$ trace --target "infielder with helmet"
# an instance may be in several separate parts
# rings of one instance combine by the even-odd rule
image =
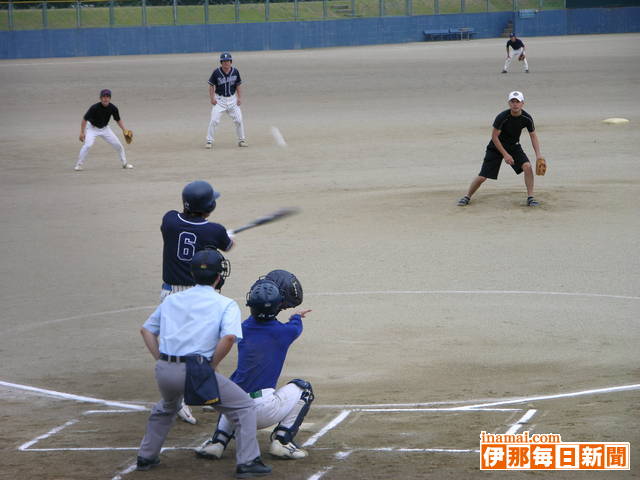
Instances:
[[[529,68],[528,63],[526,57],[525,46],[521,39],[517,38],[516,33],[511,33],[508,40],[506,44],[506,58],[504,66],[502,72],[503,74],[508,73],[509,68],[511,64],[513,56],[514,57],[523,62],[523,69],[525,73],[529,73]],[[512,53],[510,53],[510,48],[512,49]]]
[[[212,404],[216,410],[224,414],[237,433],[236,466],[236,478],[246,478],[271,474],[271,469],[262,462],[256,435],[256,406],[240,387],[215,370],[242,334],[240,310],[235,301],[219,294],[221,283],[229,274],[230,268],[229,263],[216,249],[203,249],[194,254],[190,263],[190,271],[197,286],[170,296],[156,308],[141,328],[141,334],[150,353],[156,361],[155,376],[162,398],[151,410],[145,433],[138,452],[137,470],[148,470],[158,464],[162,446],[174,422],[183,397],[187,395],[194,404]]]
[[[270,454],[275,457],[285,459],[301,459],[309,454],[295,444],[294,439],[314,399],[313,389],[309,382],[301,379],[295,379],[276,389],[289,347],[301,335],[303,328],[302,320],[311,310],[297,310],[286,323],[279,322],[276,317],[281,310],[298,306],[303,300],[302,288],[296,276],[284,270],[274,270],[254,283],[247,295],[247,304],[250,308],[251,314],[242,324],[243,339],[238,343],[238,366],[230,378],[242,388],[255,403],[257,410],[257,425],[259,429],[276,425],[271,435]],[[220,459],[228,443],[234,435],[234,427],[228,416],[223,414],[211,439],[196,449],[197,456],[212,459]]]
[[[223,52],[220,56],[220,66],[214,70],[209,79],[209,96],[212,107],[210,120],[205,147],[212,150],[215,139],[215,131],[221,119],[222,113],[226,112],[232,119],[235,125],[236,133],[239,147],[247,147],[248,143],[246,141],[242,113],[240,107],[242,101],[241,97],[242,91],[241,87],[242,81],[239,70],[232,66],[232,55],[227,52]]]
[[[168,295],[188,289],[195,285],[190,269],[191,260],[197,252],[206,248],[213,248],[228,252],[235,244],[223,225],[206,220],[216,207],[216,200],[220,196],[207,181],[198,180],[190,183],[185,186],[182,192],[183,211],[169,210],[162,219],[161,230],[163,241],[163,268],[162,276],[163,280],[160,297],[161,303]],[[183,404],[177,415],[186,422],[193,424],[198,423],[189,407]],[[223,277],[217,286],[221,288],[224,282]]]
[[[513,168],[518,175],[524,171],[524,180],[527,191],[527,205],[531,207],[539,206],[539,202],[533,197],[534,183],[534,176],[531,164],[520,144],[520,137],[522,129],[526,128],[529,133],[532,145],[537,159],[542,160],[539,143],[535,129],[533,118],[530,114],[523,110],[524,102],[524,95],[518,91],[512,91],[508,96],[509,109],[498,114],[493,123],[491,139],[487,147],[480,173],[471,183],[467,193],[458,202],[458,206],[465,206],[469,204],[472,196],[488,178],[497,180],[502,160]]]
[[[92,105],[83,116],[79,138],[83,145],[79,153],[79,156],[74,168],[75,172],[83,170],[83,165],[89,150],[93,145],[96,137],[101,137],[108,143],[118,152],[123,169],[130,169],[134,166],[127,162],[124,148],[121,142],[108,125],[109,121],[112,116],[122,130],[124,136],[131,133],[126,129],[120,116],[118,108],[111,102],[112,92],[106,88],[100,91],[100,102]]]

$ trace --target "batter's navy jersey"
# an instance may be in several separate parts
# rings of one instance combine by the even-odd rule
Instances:
[[[266,388],[275,388],[283,367],[289,347],[303,331],[302,317],[296,314],[291,316],[288,322],[283,324],[276,319],[264,322],[259,322],[251,316],[242,323],[242,339],[238,344],[238,367],[230,378],[244,390],[249,393]]]
[[[229,73],[225,74],[220,67],[215,69],[209,79],[209,84],[215,87],[215,94],[222,96],[229,97],[235,94],[237,86],[241,84],[242,82],[239,71],[234,67],[232,67]]]
[[[110,103],[105,108],[100,101],[90,107],[84,116],[84,120],[89,121],[95,128],[102,128],[106,126],[112,115],[115,121],[120,121],[119,109],[114,105]]]
[[[194,285],[195,283],[190,273],[190,263],[193,256],[196,252],[208,247],[212,247],[221,250],[226,251],[231,248],[232,242],[223,226],[217,223],[209,222],[205,218],[188,216],[175,210],[171,210],[165,214],[162,221],[161,230],[164,242],[163,251],[163,282],[172,285]]]
[[[524,48],[524,44],[519,38],[515,40],[508,40],[506,45],[508,49],[509,45],[513,50],[517,50],[521,48]]]
[[[499,138],[500,142],[506,147],[518,144],[520,140],[520,135],[523,128],[527,128],[528,132],[532,132],[535,131],[534,121],[530,114],[523,110],[519,116],[512,116],[510,110],[506,110],[497,115],[493,123],[493,127],[501,131]],[[495,149],[496,148],[492,139],[487,147]]]

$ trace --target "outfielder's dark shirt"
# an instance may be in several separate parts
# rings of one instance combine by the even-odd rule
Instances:
[[[508,40],[506,45],[508,49],[510,46],[513,50],[517,50],[521,48],[524,48],[524,43],[518,38],[515,40]]]
[[[266,388],[271,388],[275,389],[284,364],[289,347],[300,335],[303,330],[302,317],[297,314],[293,314],[287,323],[282,323],[275,319],[264,322],[259,321],[250,315],[242,324],[242,339],[238,344],[238,366],[230,378],[246,392],[251,393]]]
[[[165,214],[162,221],[161,230],[164,242],[163,249],[163,282],[172,285],[191,285],[195,284],[190,272],[190,263],[193,256],[196,252],[208,247],[212,247],[226,252],[232,246],[232,242],[222,225],[208,221],[201,217],[188,216],[175,210],[171,210]]]
[[[533,119],[526,111],[522,110],[520,115],[515,117],[511,115],[510,110],[506,110],[497,115],[492,126],[501,132],[498,137],[501,143],[506,147],[515,145],[519,143],[522,129],[525,128],[530,132],[535,131],[535,128]],[[495,145],[492,139],[487,147],[495,149]]]
[[[120,121],[119,109],[112,103],[104,107],[100,101],[90,107],[85,114],[83,118],[97,128],[102,128],[106,126],[112,115],[115,121]]]
[[[238,84],[239,86],[242,82],[239,71],[233,66],[228,74],[225,74],[220,66],[214,70],[209,80],[209,84],[215,87],[215,91],[217,95],[229,97],[235,94]]]

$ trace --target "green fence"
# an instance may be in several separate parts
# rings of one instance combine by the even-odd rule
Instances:
[[[51,0],[38,2],[30,1],[0,1],[0,30],[23,30],[142,26],[180,25],[325,20],[371,17],[493,12],[500,11],[515,11],[525,9],[564,9],[565,0],[304,0],[282,1],[264,0],[260,2],[245,0],[102,0],[83,1]]]

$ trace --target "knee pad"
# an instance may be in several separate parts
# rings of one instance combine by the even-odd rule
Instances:
[[[312,385],[307,381],[300,379],[294,379],[287,383],[290,384],[294,384],[303,390],[301,395],[301,399],[308,405],[312,403],[315,397],[313,392]]]
[[[305,380],[299,379],[295,379],[287,383],[294,384],[302,390],[299,402],[302,402],[302,407],[299,412],[293,425],[288,428],[278,424],[272,433],[271,438],[275,438],[284,444],[292,442],[309,410],[311,404],[315,398],[313,392],[311,384]]]

